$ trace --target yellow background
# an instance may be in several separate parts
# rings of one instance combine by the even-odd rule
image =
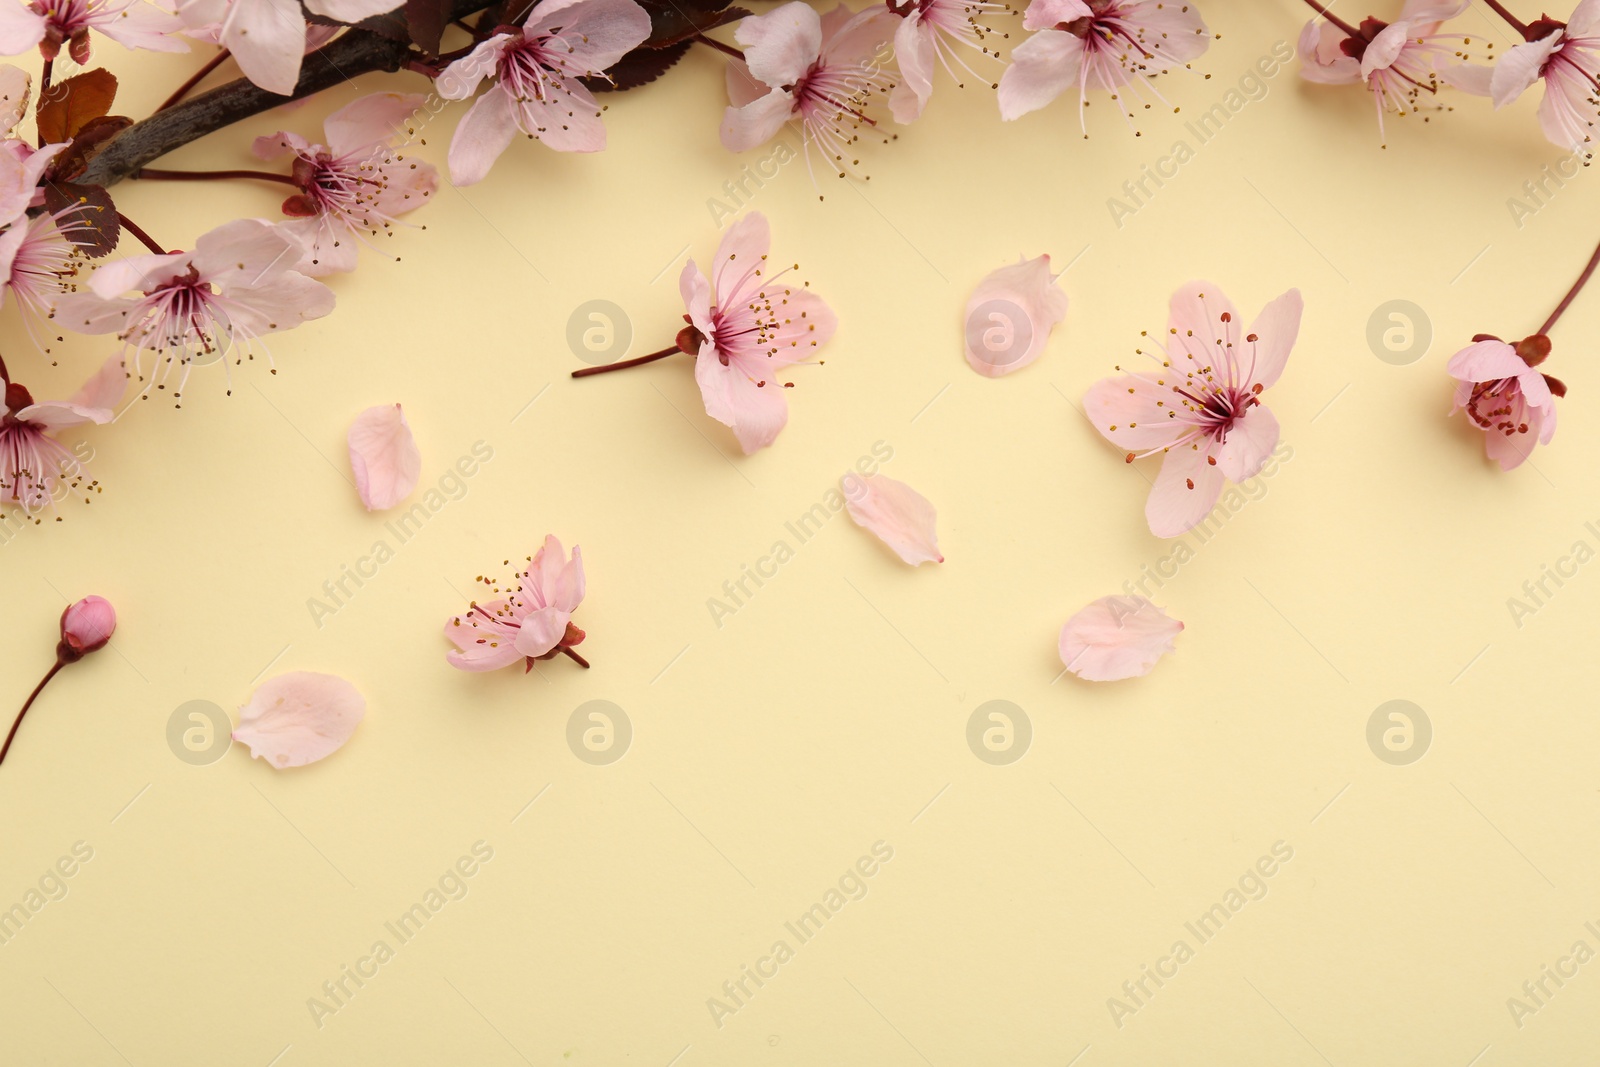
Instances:
[[[1600,570],[1585,566],[1518,628],[1506,604],[1600,521],[1593,290],[1561,322],[1548,368],[1571,385],[1554,445],[1508,476],[1484,462],[1478,433],[1450,418],[1446,358],[1477,332],[1532,332],[1588,257],[1600,225],[1587,170],[1517,226],[1506,202],[1562,155],[1540,137],[1532,97],[1499,114],[1470,97],[1428,122],[1392,118],[1385,151],[1364,92],[1301,85],[1291,63],[1203,146],[1184,130],[1308,15],[1298,2],[1210,2],[1203,10],[1222,40],[1160,87],[1184,113],[1145,112],[1137,139],[1098,95],[1083,140],[1071,100],[1003,125],[989,89],[939,82],[925,120],[860,152],[871,182],[812,181],[792,162],[749,198],[842,323],[821,369],[802,369],[777,446],[749,458],[703,413],[687,359],[576,382],[567,318],[591,299],[626,309],[636,355],[669,344],[682,319],[675,278],[684,256],[709,257],[718,235],[708,201],[772,149],[731,157],[718,143],[723,59],[700,49],[653,87],[608,99],[606,153],[566,157],[519,139],[481,186],[442,189],[416,222],[334,285],[336,313],[269,342],[278,366],[198,370],[180,412],[155,399],[86,434],[104,494],[0,545],[7,588],[5,686],[14,707],[47,666],[65,600],[102,593],[121,616],[113,647],[64,672],[37,703],[0,775],[5,834],[0,907],[11,905],[80,840],[95,854],[0,953],[6,1064],[480,1064],[1558,1064],[1593,1053],[1600,964],[1591,961],[1518,1027],[1506,1003],[1600,924],[1593,624]],[[1057,677],[1060,623],[1170,554],[1141,516],[1153,461],[1128,468],[1073,406],[1165,318],[1168,294],[1195,276],[1220,284],[1248,315],[1291,284],[1305,293],[1305,323],[1285,375],[1267,396],[1294,457],[1153,596],[1188,628],[1149,678],[1101,687]],[[588,672],[565,660],[480,677],[450,669],[440,628],[481,575],[532,552],[547,531],[584,547]],[[342,674],[367,696],[368,718],[327,762],[282,774],[236,750],[200,768],[168,750],[168,717],[191,699],[235,710],[265,677],[297,668]],[[343,434],[363,407],[400,401],[416,432],[430,486],[479,440],[494,457],[320,629],[306,603],[385,533],[350,486]],[[946,564],[909,570],[845,517],[835,517],[718,629],[706,606],[880,440],[894,450],[884,469],[936,502]],[[1072,306],[1038,363],[1001,381],[979,378],[962,361],[961,308],[973,284],[1004,261],[1049,252]],[[244,213],[274,217],[281,190],[238,182],[118,187],[120,208],[170,246]],[[480,840],[494,857],[320,1029],[306,1006]],[[319,139],[321,117],[363,91],[426,83],[380,76],[216,135],[166,158],[166,167],[251,167],[247,139],[285,127]],[[119,109],[142,116],[202,59],[132,55],[101,39],[97,54],[124,79]],[[70,391],[111,349],[107,339],[70,338],[58,369],[31,354],[13,321],[6,359],[40,398]],[[1424,708],[1434,735],[1421,761],[1393,767],[1367,747],[1368,718],[1391,698]],[[1395,298],[1423,308],[1435,335],[1424,359],[1396,367],[1368,347],[1368,316]],[[973,709],[1000,698],[1025,710],[1032,747],[1007,767],[980,762],[965,740]],[[597,698],[624,708],[634,735],[622,760],[594,767],[567,747],[573,709]],[[806,945],[784,930],[880,840],[894,858]],[[1294,857],[1204,946],[1184,930],[1280,840]],[[1119,229],[1106,203],[1182,137],[1195,156]],[[782,938],[796,954],[719,1029],[706,1003]],[[1182,938],[1196,955],[1119,1027],[1106,1003]],[[429,126],[421,154],[441,164],[459,104]],[[1511,43],[1476,9],[1460,25]]]

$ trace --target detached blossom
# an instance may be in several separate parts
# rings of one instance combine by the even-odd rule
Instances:
[[[172,36],[182,28],[181,20],[173,13],[145,0],[34,0],[20,4],[12,0],[0,4],[0,55],[18,55],[38,45],[45,60],[54,60],[65,43],[73,62],[86,66],[93,56],[89,30],[99,31],[127,48],[169,52],[187,52],[188,45]]]
[[[1463,90],[1492,97],[1496,109],[1504,107],[1542,79],[1546,89],[1537,113],[1546,138],[1561,148],[1576,151],[1592,140],[1590,132],[1600,114],[1600,0],[1582,0],[1566,24],[1545,16],[1525,26],[1525,41],[1499,57],[1493,67],[1471,66],[1455,68],[1447,80]]]
[[[525,672],[532,670],[535,661],[564,653],[586,668],[589,664],[571,648],[584,640],[586,634],[571,622],[572,614],[585,596],[585,580],[580,548],[575,545],[569,561],[560,540],[550,535],[518,576],[515,588],[504,594],[490,579],[480,578],[497,596],[483,605],[474,602],[467,613],[451,617],[444,626],[444,634],[456,647],[445,656],[451,666],[467,671],[491,671],[524,660]]]
[[[18,506],[29,516],[53,506],[60,490],[97,489],[96,483],[83,484],[87,473],[81,458],[50,436],[61,429],[88,423],[103,424],[112,421],[113,409],[125,392],[127,376],[115,355],[68,400],[36,402],[26,387],[14,382],[4,381],[4,399],[0,403],[0,500]]]
[[[1210,283],[1191,282],[1172,296],[1167,344],[1155,370],[1129,373],[1095,383],[1085,397],[1087,416],[1104,437],[1126,452],[1127,463],[1158,452],[1166,455],[1147,502],[1146,515],[1152,533],[1159,537],[1176,537],[1198,524],[1215,505],[1225,481],[1239,482],[1258,474],[1279,441],[1279,425],[1259,396],[1280,377],[1298,333],[1302,310],[1301,293],[1293,288],[1268,304],[1247,331],[1240,330],[1237,312],[1226,296]]]
[[[297,134],[285,131],[256,139],[253,150],[260,158],[271,159],[288,152],[294,156],[292,177],[302,192],[283,201],[283,211],[294,218],[279,227],[303,240],[308,253],[298,268],[311,277],[354,270],[357,262],[357,244],[380,235],[391,235],[397,217],[424,204],[438,187],[438,173],[430,163],[411,160],[394,148],[395,137],[411,134],[410,118],[426,104],[422,94],[384,93],[363,97],[330,115],[325,123],[326,145],[309,143]]]
[[[285,96],[292,93],[298,80],[302,59],[307,50],[308,28],[305,12],[350,24],[396,9],[396,0],[304,0],[304,8],[299,0],[178,0],[177,13],[182,23],[202,39],[214,32],[217,40],[233,54],[246,78],[262,88]],[[312,27],[313,32],[322,34],[322,27]]]
[[[709,281],[692,259],[680,274],[680,290],[691,326],[680,334],[679,347],[695,356],[695,374],[708,415],[731,428],[746,455],[771,444],[787,422],[788,408],[784,390],[792,385],[776,378],[781,369],[807,360],[832,337],[837,323],[832,310],[807,288],[780,281],[794,267],[773,271],[767,262],[771,231],[763,214],[752,212],[733,224],[722,238]]]
[[[1174,650],[1176,637],[1185,627],[1143,596],[1108,596],[1092,603],[1073,616],[1062,628],[1059,643],[1060,657],[1067,670],[1088,681],[1114,681],[1148,674],[1162,656]]]
[[[1391,24],[1369,16],[1358,25],[1356,35],[1349,35],[1337,25],[1313,19],[1304,26],[1298,42],[1304,80],[1325,84],[1364,84],[1372,93],[1382,136],[1386,110],[1404,116],[1418,109],[1422,94],[1436,95],[1442,81],[1449,83],[1455,79],[1444,75],[1452,59],[1465,58],[1462,47],[1471,40],[1458,33],[1441,33],[1443,22],[1464,12],[1470,0],[1407,0],[1398,19]]]
[[[1446,370],[1457,382],[1452,413],[1463,411],[1484,434],[1485,453],[1505,470],[1512,470],[1526,460],[1536,444],[1549,445],[1556,430],[1555,398],[1566,394],[1566,386],[1558,379],[1533,369],[1550,354],[1550,338],[1538,333],[1513,344],[1480,333],[1473,344],[1453,355]]]
[[[1145,94],[1166,105],[1151,79],[1175,66],[1184,66],[1207,50],[1212,37],[1194,4],[1150,0],[1032,0],[1024,16],[1023,28],[1039,31],[1012,50],[1012,62],[998,84],[998,98],[1002,119],[1011,120],[1044,107],[1072,86],[1078,88],[1080,125],[1087,137],[1084,111],[1090,89],[1106,89],[1131,126],[1131,112],[1119,89],[1124,86],[1148,110]]]
[[[897,123],[907,124],[919,118],[932,94],[936,60],[955,77],[952,62],[976,77],[956,46],[979,50],[981,54],[998,57],[984,42],[990,30],[977,20],[982,14],[1005,10],[1005,4],[974,0],[887,0],[888,9],[902,20],[894,34],[894,53],[902,80],[891,91],[890,106]]]
[[[173,397],[178,398],[194,362],[219,359],[233,343],[240,343],[252,359],[251,344],[258,338],[328,314],[334,306],[334,295],[326,286],[294,269],[304,250],[292,236],[261,220],[244,219],[229,223],[200,236],[194,252],[132,256],[101,264],[90,278],[87,290],[60,299],[59,318],[69,329],[90,334],[113,333],[134,353],[132,369],[141,381],[162,390],[174,364],[181,368]],[[143,367],[143,352],[156,356],[148,380]]]
[[[651,35],[650,16],[633,0],[543,0],[532,8],[522,26],[501,25],[491,37],[441,71],[435,84],[443,98],[456,101],[470,97],[486,77],[495,81],[457,125],[447,157],[453,182],[461,186],[481,181],[518,131],[558,151],[596,152],[607,144],[599,104],[578,78],[604,76],[604,72]]]
[[[811,167],[811,146],[815,143],[834,172],[843,177],[860,164],[852,155],[862,125],[876,126],[877,121],[866,113],[874,97],[892,87],[892,75],[882,64],[891,33],[893,16],[880,5],[855,14],[841,4],[822,16],[802,0],[794,0],[764,15],[744,17],[739,23],[734,36],[744,48],[744,60],[730,62],[726,77],[730,101],[721,126],[721,141],[730,151],[742,152],[768,142],[792,119],[801,122],[808,171]]]

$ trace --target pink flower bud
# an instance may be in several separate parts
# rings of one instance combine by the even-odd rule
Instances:
[[[68,661],[75,660],[107,645],[115,629],[116,618],[113,606],[106,600],[98,596],[89,596],[72,604],[63,612],[60,624],[62,637],[57,653]]]

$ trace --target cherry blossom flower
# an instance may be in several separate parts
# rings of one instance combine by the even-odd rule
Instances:
[[[985,14],[1005,10],[1005,4],[973,0],[887,0],[888,10],[902,18],[894,33],[894,53],[901,80],[890,93],[890,108],[897,122],[908,124],[919,118],[932,94],[936,60],[961,84],[961,79],[952,68],[952,63],[978,78],[958,49],[975,49],[985,56],[998,56],[984,42],[991,31],[978,19]]]
[[[503,26],[466,56],[450,64],[438,76],[435,87],[443,98],[457,101],[471,96],[486,77],[495,81],[458,124],[447,156],[452,179],[457,186],[481,181],[518,131],[558,151],[593,152],[602,150],[607,142],[599,104],[578,78],[597,77],[648,38],[652,28],[648,14],[634,0],[542,0],[534,6],[521,26]]]
[[[75,660],[106,646],[114,633],[116,626],[116,613],[109,601],[99,596],[89,596],[72,603],[64,610],[60,620],[60,642],[67,654]]]
[[[680,289],[690,325],[679,345],[695,356],[695,373],[707,414],[731,428],[746,455],[771,444],[788,420],[788,405],[783,391],[792,384],[779,381],[776,375],[785,368],[806,361],[832,337],[837,321],[831,309],[808,288],[781,280],[795,267],[772,271],[768,261],[771,231],[764,215],[753,211],[733,224],[720,242],[710,280],[691,259],[680,274]]]
[[[13,1],[0,4],[0,55],[19,55],[37,45],[46,60],[54,60],[65,43],[73,61],[84,66],[93,58],[89,30],[99,31],[127,48],[169,52],[187,52],[187,44],[173,36],[183,25],[175,14],[145,0],[33,0],[20,4]]]
[[[967,361],[977,373],[993,378],[1004,376],[1032,363],[1042,353],[1053,328],[1065,317],[1069,299],[1056,285],[1047,254],[996,269],[983,279],[967,300],[965,320],[965,348]]]
[[[330,115],[325,123],[326,145],[310,143],[295,133],[284,131],[257,139],[253,148],[259,157],[268,160],[289,152],[294,157],[292,177],[302,191],[284,201],[283,211],[294,218],[279,225],[304,241],[308,254],[297,269],[312,277],[355,269],[358,245],[380,235],[391,235],[398,216],[423,205],[438,187],[438,173],[430,163],[411,159],[395,148],[394,139],[402,133],[410,135],[409,121],[426,102],[422,95],[385,92],[365,96]]]
[[[1131,372],[1095,383],[1084,398],[1088,417],[1105,438],[1126,452],[1127,462],[1159,452],[1166,455],[1147,502],[1146,515],[1151,531],[1158,537],[1176,537],[1198,524],[1216,503],[1225,481],[1240,482],[1257,474],[1277,445],[1280,427],[1261,399],[1261,393],[1279,379],[1297,336],[1303,306],[1299,290],[1291,289],[1268,304],[1248,330],[1240,332],[1238,314],[1226,296],[1213,284],[1193,281],[1176,292],[1171,301],[1168,341],[1153,370]]]
[[[496,670],[522,660],[526,671],[532,670],[535,661],[565,654],[586,668],[590,664],[572,649],[587,635],[571,622],[572,614],[585,596],[585,579],[580,547],[574,546],[569,561],[560,540],[548,535],[525,569],[517,575],[515,587],[504,593],[491,579],[479,578],[496,596],[484,604],[473,603],[468,612],[449,618],[443,633],[456,647],[447,652],[447,661],[457,669],[476,672]]]
[[[69,210],[56,215],[44,214],[17,220],[0,235],[0,306],[6,293],[11,294],[20,308],[25,328],[37,347],[49,354],[50,347],[41,340],[37,329],[53,318],[58,300],[64,294],[75,290],[75,280],[83,262],[82,252],[68,239],[67,234],[87,224]]]
[[[1078,89],[1080,125],[1087,137],[1085,109],[1091,90],[1107,90],[1131,126],[1133,120],[1125,93],[1146,109],[1152,106],[1145,97],[1166,103],[1153,83],[1153,76],[1187,64],[1206,50],[1212,38],[1194,4],[1146,0],[1032,0],[1024,16],[1023,28],[1039,31],[1012,50],[1011,63],[998,84],[998,98],[1002,118],[1009,121],[1044,107],[1072,86]]]
[[[307,12],[348,24],[391,11],[398,6],[395,0],[304,0],[304,8],[299,0],[178,0],[177,13],[182,23],[202,39],[215,32],[215,39],[231,51],[247,79],[273,93],[288,95],[294,91],[308,39]]]
[[[894,79],[883,64],[895,17],[878,5],[856,14],[841,4],[822,16],[802,0],[795,0],[761,16],[748,16],[739,22],[734,38],[744,47],[744,59],[730,62],[726,77],[730,101],[721,126],[721,141],[730,151],[743,152],[770,141],[791,119],[801,123],[807,168],[812,173],[811,149],[814,144],[832,170],[842,178],[860,166],[853,154],[862,126],[875,127],[878,121],[867,113],[873,99],[891,88]]]
[[[1147,675],[1163,655],[1174,650],[1176,635],[1185,627],[1143,596],[1108,596],[1095,601],[1074,615],[1062,628],[1059,643],[1060,657],[1067,670],[1088,681],[1112,681]]]
[[[1424,93],[1431,99],[1450,78],[1442,77],[1453,60],[1466,57],[1463,49],[1472,40],[1457,32],[1442,33],[1443,22],[1464,12],[1470,0],[1407,0],[1398,19],[1390,24],[1369,16],[1356,27],[1331,18],[1327,21],[1310,20],[1303,29],[1297,45],[1302,61],[1301,75],[1305,80],[1325,84],[1364,84],[1372,94],[1382,137],[1386,110],[1404,116],[1419,109]]]
[[[1600,114],[1600,0],[1582,0],[1566,23],[1545,17],[1521,27],[1526,40],[1499,57],[1492,68],[1472,65],[1452,69],[1447,80],[1460,89],[1491,97],[1496,108],[1502,108],[1542,80],[1546,88],[1537,113],[1545,136],[1555,145],[1574,151],[1593,140],[1590,132]]]
[[[261,220],[241,219],[201,235],[193,252],[134,256],[101,264],[90,278],[86,291],[61,297],[58,319],[70,329],[89,334],[114,333],[133,354],[132,370],[144,384],[142,396],[153,386],[162,390],[175,365],[180,370],[173,396],[178,399],[194,363],[217,360],[236,342],[253,359],[252,344],[266,334],[286,330],[331,312],[335,298],[327,286],[293,269],[305,252],[295,237]],[[143,352],[153,353],[154,363],[147,378],[143,365]]]
[[[259,758],[278,769],[303,766],[327,757],[346,743],[364,718],[366,701],[348,680],[329,674],[299,671],[279,675],[262,684],[240,708],[238,727],[232,731],[232,739],[249,745],[252,758]]]
[[[1472,344],[1452,356],[1446,370],[1457,381],[1452,412],[1464,412],[1483,433],[1486,455],[1508,471],[1524,463],[1536,444],[1549,445],[1556,430],[1555,398],[1566,394],[1564,382],[1535,370],[1550,353],[1550,339],[1539,333],[1512,344],[1490,335],[1479,334]]]
[[[367,510],[385,510],[398,504],[415,489],[420,475],[421,456],[400,404],[385,404],[366,409],[353,423],[347,435],[348,450],[359,496]]]
[[[60,430],[87,423],[104,424],[113,420],[113,409],[125,392],[127,377],[118,356],[111,357],[69,400],[36,402],[26,387],[10,380],[4,381],[4,399],[0,403],[0,501],[19,506],[28,517],[36,516],[47,507],[54,509],[58,495],[64,491],[98,489],[97,483],[85,481],[87,474],[82,458],[51,436]]]
[[[847,511],[856,524],[872,533],[907,563],[915,566],[924,562],[945,562],[937,543],[935,508],[926,498],[906,484],[881,474],[863,476],[851,471],[842,479]]]

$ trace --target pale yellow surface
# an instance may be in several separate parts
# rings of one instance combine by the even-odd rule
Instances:
[[[0,771],[0,907],[19,901],[79,841],[94,855],[0,952],[1,1061],[8,1064],[637,1064],[642,1065],[1567,1064],[1593,1055],[1600,963],[1588,962],[1518,1025],[1506,1002],[1600,929],[1594,631],[1600,573],[1586,565],[1518,628],[1506,603],[1581,542],[1600,548],[1595,290],[1558,326],[1550,369],[1571,384],[1555,445],[1509,476],[1486,464],[1475,432],[1449,418],[1445,360],[1475,332],[1531,332],[1586,259],[1600,228],[1589,171],[1516,226],[1506,202],[1561,154],[1539,136],[1531,98],[1500,114],[1474,99],[1428,123],[1393,119],[1384,151],[1364,93],[1300,85],[1291,65],[1203,146],[1183,127],[1302,24],[1300,3],[1207,4],[1221,42],[1163,88],[1184,114],[1148,112],[1135,139],[1102,97],[1083,141],[1071,102],[1001,125],[990,90],[940,82],[925,121],[861,152],[871,183],[813,185],[793,162],[750,198],[842,322],[822,369],[801,370],[778,445],[749,459],[702,410],[687,359],[579,382],[564,331],[574,307],[601,298],[627,309],[636,355],[669,344],[681,321],[676,271],[716,247],[709,200],[748,162],[720,148],[721,59],[699,50],[657,86],[608,101],[609,151],[577,158],[518,140],[482,186],[449,189],[355,274],[335,279],[337,313],[270,342],[278,366],[198,371],[181,412],[154,400],[87,434],[104,494],[4,544],[6,702],[13,708],[47,665],[64,599],[105,594],[122,619],[113,646],[55,680]],[[1285,375],[1266,397],[1294,454],[1153,596],[1188,627],[1149,678],[1100,687],[1061,677],[1055,636],[1067,616],[1175,551],[1149,534],[1141,513],[1154,461],[1128,468],[1073,407],[1165,317],[1169,292],[1194,276],[1215,280],[1250,314],[1291,284],[1305,293],[1305,325]],[[590,591],[578,614],[592,671],[561,661],[481,677],[449,669],[440,627],[483,574],[530,553],[547,531],[584,547]],[[235,710],[265,677],[297,668],[345,675],[368,697],[368,717],[347,747],[319,766],[279,773],[237,747],[211,766],[185,765],[167,747],[168,717],[191,699]],[[359,506],[343,436],[361,408],[398,400],[416,429],[429,486],[481,440],[494,456],[404,545]],[[1063,267],[1072,309],[1039,363],[1003,380],[980,379],[961,359],[961,305],[986,271],[1042,251]],[[840,515],[802,546],[785,530],[880,440],[894,452],[884,469],[936,502],[946,564],[910,570]],[[279,189],[232,183],[118,188],[121,208],[172,246],[240,214],[274,215]],[[366,89],[425,84],[381,77],[191,146],[166,166],[251,166],[246,139],[284,126],[314,136],[326,111]],[[1425,359],[1395,367],[1368,349],[1367,317],[1392,298],[1423,307],[1436,335]],[[1421,761],[1393,767],[1368,750],[1367,719],[1391,698],[1423,707],[1434,735]],[[598,698],[626,709],[632,748],[606,767],[580,762],[565,740],[573,709]],[[965,740],[973,709],[999,698],[1026,710],[1032,747],[1008,767],[980,762]],[[73,338],[52,370],[11,330],[4,354],[39,396],[69,390],[110,350],[105,340]],[[131,56],[102,41],[130,114],[145,114],[198,60]],[[894,854],[807,944],[785,930],[879,841]],[[407,944],[386,930],[480,840],[494,854]],[[1207,944],[1186,930],[1280,841],[1293,855]],[[1106,201],[1182,137],[1195,157],[1118,229]],[[706,603],[782,539],[795,553],[720,629]],[[398,550],[319,628],[307,602],[385,538]],[[382,939],[394,956],[319,1025],[307,1003]],[[708,1003],[782,939],[794,955],[718,1027]],[[1184,940],[1194,955],[1118,1026],[1108,1001]],[[442,164],[455,106],[428,128],[424,155]]]

